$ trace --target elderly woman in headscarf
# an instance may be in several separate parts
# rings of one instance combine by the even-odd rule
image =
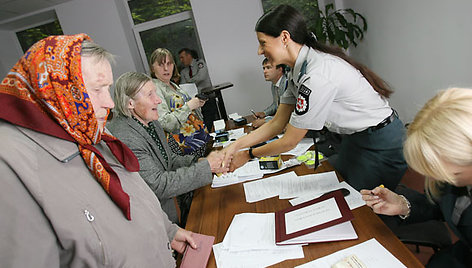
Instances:
[[[109,111],[114,105],[109,92],[113,80],[110,62],[112,55],[91,41],[86,34],[69,36],[51,36],[33,45],[5,77],[0,86],[0,168],[2,191],[0,198],[1,228],[0,267],[96,267],[100,266],[121,267],[176,267],[170,247],[182,252],[187,243],[196,246],[191,232],[186,231],[171,223],[161,208],[158,200],[137,173],[139,166],[137,159],[125,145],[104,130]]]
[[[173,153],[166,140],[164,131],[158,120],[159,116],[158,110],[162,102],[156,93],[156,88],[150,77],[141,73],[129,72],[120,76],[116,82],[114,93],[114,98],[117,104],[115,110],[118,115],[110,123],[108,127],[111,132],[128,146],[137,156],[141,169],[139,173],[160,200],[162,208],[173,222],[179,222],[176,207],[172,198],[184,194],[198,188],[211,183],[212,179],[212,172],[216,173],[225,171],[221,165],[223,154],[216,152],[210,153],[207,158],[199,158],[193,155],[187,155],[181,156]],[[190,204],[179,203],[182,217],[180,223],[184,226],[186,217]]]

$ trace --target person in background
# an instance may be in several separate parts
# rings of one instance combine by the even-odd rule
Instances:
[[[443,219],[459,239],[451,248],[439,250],[429,261],[426,267],[469,267],[472,263],[472,158],[472,89],[466,88],[452,88],[441,92],[426,103],[409,126],[404,147],[405,158],[410,167],[426,177],[425,188],[425,194],[421,194],[412,190],[399,195],[386,188],[378,187],[372,190],[362,190],[361,193],[368,206],[372,208],[376,213],[387,215],[398,215],[407,223],[421,222],[433,219]]]
[[[180,84],[189,83],[195,83],[198,89],[199,94],[200,93],[204,92],[212,87],[206,64],[204,60],[199,58],[197,52],[188,48],[183,48],[178,53],[180,62],[184,65],[181,71],[181,75]],[[209,128],[207,129],[211,131],[214,121],[219,119],[218,113],[218,109],[215,98],[209,98],[205,104],[202,108],[202,111],[205,125]]]
[[[254,131],[236,141],[225,149],[225,164],[231,163],[231,170],[242,165],[252,158],[279,154],[294,148],[309,130],[320,130],[325,126],[332,132],[344,135],[334,167],[346,181],[356,189],[372,188],[381,184],[393,188],[397,185],[407,168],[402,152],[402,143],[404,135],[404,128],[396,113],[389,105],[387,99],[392,92],[384,81],[368,68],[352,60],[339,48],[330,47],[319,43],[313,35],[308,32],[304,18],[296,9],[288,5],[280,5],[262,16],[258,21],[255,28],[259,43],[258,54],[262,54],[274,65],[285,64],[292,69],[288,74],[289,84],[281,100],[274,118]],[[260,147],[243,151],[239,150],[271,139],[286,128],[284,137]]]
[[[170,220],[174,222],[179,222],[176,208],[173,198],[208,184],[212,182],[212,172],[217,173],[227,171],[220,166],[224,155],[217,152],[210,153],[207,158],[201,159],[193,155],[180,156],[173,153],[167,143],[163,129],[158,121],[159,117],[158,108],[162,102],[156,93],[156,88],[151,78],[144,74],[132,72],[122,74],[117,80],[114,92],[116,104],[115,110],[117,114],[109,124],[108,129],[128,146],[138,158],[140,169],[139,173],[159,199],[163,210],[167,213]],[[190,203],[184,204],[180,203],[181,219],[180,223],[183,227],[190,207]]]
[[[0,86],[0,167],[2,191],[0,198],[0,212],[3,216],[0,222],[0,267],[175,267],[172,248],[182,253],[188,243],[195,248],[196,244],[191,233],[170,222],[160,206],[159,201],[137,173],[139,166],[137,159],[127,147],[104,129],[109,111],[114,105],[109,90],[113,82],[111,65],[112,55],[91,41],[85,33],[71,36],[52,36],[39,41],[28,50],[3,80]]]
[[[159,123],[166,132],[172,133],[184,154],[192,154],[198,157],[204,156],[207,148],[207,144],[211,138],[203,122],[203,116],[200,109],[205,103],[205,101],[195,97],[191,97],[176,84],[171,81],[173,74],[177,71],[171,51],[164,48],[157,48],[151,55],[149,63],[150,63],[151,76],[157,89],[157,94],[163,102],[158,106],[159,118]]]
[[[256,112],[254,116],[255,120],[251,123],[254,128],[258,128],[266,122],[266,116],[273,116],[276,112],[278,106],[280,102],[280,98],[283,94],[288,85],[288,81],[285,72],[285,65],[279,65],[275,66],[270,63],[266,57],[262,63],[265,80],[271,82],[271,90],[273,101],[269,107],[265,108],[263,112]]]

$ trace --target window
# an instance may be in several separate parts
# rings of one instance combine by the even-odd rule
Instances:
[[[26,52],[33,44],[42,39],[51,35],[62,35],[63,32],[58,20],[57,19],[53,21],[36,27],[27,29],[22,31],[16,32],[16,34],[22,48],[23,52]]]
[[[160,47],[169,49],[175,57],[175,61],[179,66],[178,51],[185,47],[196,50],[201,57],[203,55],[191,10],[190,0],[130,0],[128,3],[130,14],[134,25],[133,28],[140,52],[142,60],[147,71],[149,72],[148,60],[150,56],[155,49]]]
[[[292,6],[302,13],[305,18],[307,25],[307,29],[315,29],[315,24],[319,17],[318,10],[318,0],[261,0],[263,6],[264,12],[266,12],[273,7],[277,6],[281,4],[288,4]]]
[[[134,24],[138,24],[149,21],[157,19],[166,17],[174,14],[186,11],[191,11],[191,8],[189,0],[163,0],[159,1],[153,0],[129,0],[128,3]]]

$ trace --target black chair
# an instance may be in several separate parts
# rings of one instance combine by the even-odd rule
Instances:
[[[406,244],[411,244],[416,246],[416,252],[419,253],[419,246],[424,246],[432,248],[435,253],[441,249],[452,245],[452,239],[449,230],[444,222],[439,220],[431,220],[423,222],[408,224],[400,224],[391,227],[392,231],[396,234],[401,241]],[[401,194],[412,190],[408,188],[403,184],[399,184],[394,192]]]

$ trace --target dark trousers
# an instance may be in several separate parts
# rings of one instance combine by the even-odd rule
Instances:
[[[338,157],[334,163],[334,167],[349,184],[357,190],[366,189],[372,189],[382,184],[389,189],[394,190],[406,171],[407,165],[403,155],[403,140],[405,136],[405,130],[401,121],[396,117],[389,125],[377,130],[368,129],[364,131],[350,135],[343,135]]]

